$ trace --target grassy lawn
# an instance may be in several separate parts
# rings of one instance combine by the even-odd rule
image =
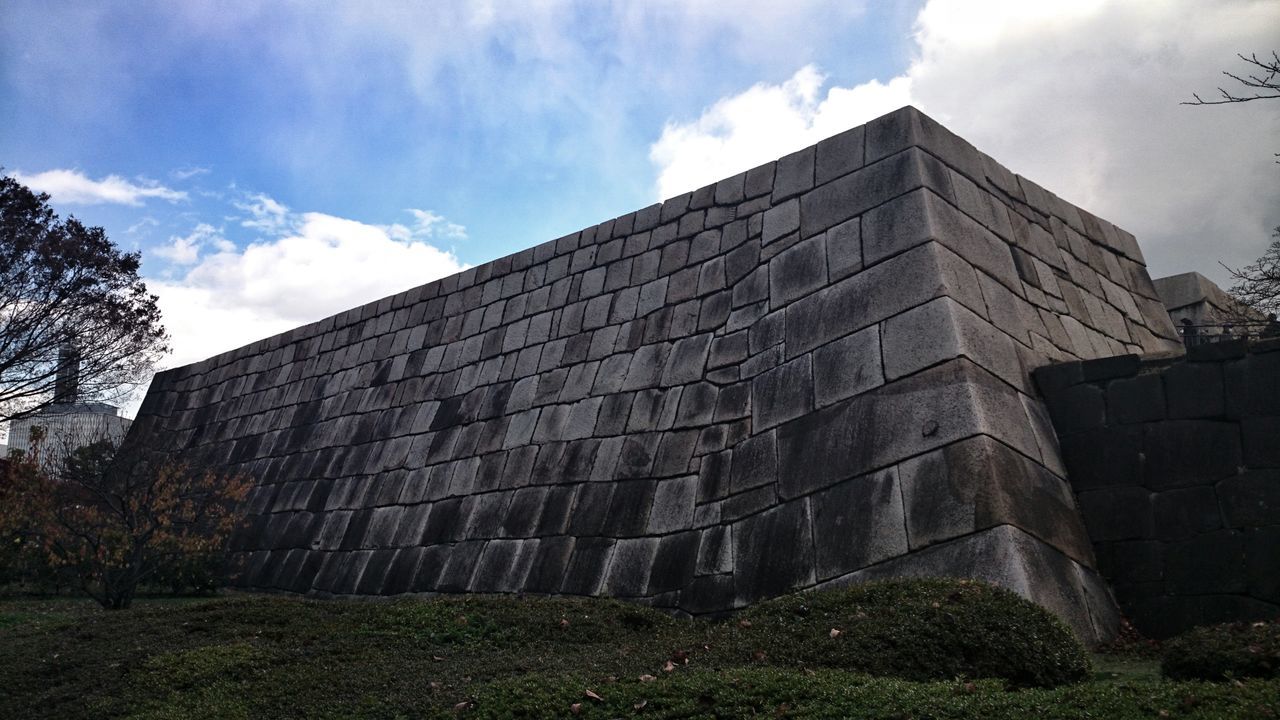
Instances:
[[[475,596],[382,602],[314,602],[285,598],[242,595],[208,600],[142,600],[130,611],[108,613],[83,600],[0,600],[0,718],[406,718],[429,717],[502,718],[542,717],[627,718],[850,717],[883,718],[1263,718],[1280,716],[1280,680],[1210,683],[1165,681],[1159,677],[1157,661],[1135,657],[1095,657],[1092,680],[1048,689],[1013,689],[998,680],[914,682],[778,661],[745,651],[735,621],[716,623],[673,619],[644,608],[603,600],[494,598]]]

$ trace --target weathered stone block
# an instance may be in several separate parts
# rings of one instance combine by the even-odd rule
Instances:
[[[891,469],[851,479],[812,496],[810,500],[813,516],[817,580],[822,581],[870,565],[885,559],[905,554],[908,550],[903,505],[896,469]]]
[[[911,547],[915,549],[999,525],[1013,525],[1047,543],[1079,562],[1088,564],[1092,562],[1090,542],[1072,494],[1064,482],[1030,460],[988,437],[977,436],[907,460],[897,467],[905,509],[905,525]]]
[[[1232,530],[1221,530],[1170,544],[1166,552],[1165,579],[1169,590],[1176,594],[1242,593],[1247,591],[1243,533]]]
[[[766,429],[800,416],[813,409],[813,380],[810,356],[803,356],[759,375],[753,382],[754,413],[757,429]]]
[[[1223,528],[1222,514],[1219,510],[1218,499],[1211,486],[1169,490],[1154,494],[1152,507],[1156,537],[1165,541],[1185,539]]]
[[[769,297],[772,308],[778,308],[793,300],[811,292],[827,283],[827,273],[825,236],[819,235],[789,248],[770,260],[769,265]]]
[[[1124,424],[1148,422],[1164,418],[1166,414],[1164,389],[1161,377],[1153,373],[1130,378],[1114,380],[1107,384],[1106,399],[1111,422]]]
[[[814,563],[809,504],[803,499],[782,504],[734,524],[732,529],[735,562],[734,585],[737,604],[748,604],[756,600],[778,595],[795,588],[814,584]],[[788,548],[786,553],[776,553],[775,548]]]
[[[870,327],[823,346],[814,351],[812,357],[815,400],[817,407],[823,407],[882,385],[884,381],[880,335],[878,327]]]
[[[886,320],[882,326],[882,337],[885,375],[890,381],[952,358],[966,357],[1015,386],[1021,385],[1022,369],[1010,337],[949,297],[942,297]]]
[[[1235,474],[1241,463],[1241,442],[1238,428],[1233,424],[1225,422],[1185,420],[1143,425],[1143,452],[1145,457],[1144,484],[1153,489],[1162,489],[1206,484]]]
[[[1269,525],[1280,525],[1280,470],[1250,470],[1226,479],[1216,485],[1217,498],[1221,505],[1222,517],[1229,527],[1238,528],[1259,527]],[[1208,488],[1196,488],[1204,493],[1212,494]],[[1216,506],[1210,506],[1216,511]]]
[[[1077,499],[1090,538],[1096,542],[1153,538],[1155,533],[1151,494],[1146,488],[1127,486],[1103,488],[1079,493]]]
[[[814,186],[815,147],[810,147],[781,158],[777,161],[772,199],[775,204],[809,190]]]
[[[801,206],[799,200],[790,200],[767,211],[764,216],[762,243],[766,245],[800,229]]]
[[[864,163],[864,142],[865,126],[860,126],[820,141],[816,147],[816,156],[815,179],[817,184],[823,184],[862,167]]]

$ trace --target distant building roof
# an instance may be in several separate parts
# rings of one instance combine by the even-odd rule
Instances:
[[[42,408],[36,415],[41,416],[83,413],[98,415],[118,415],[119,411],[118,407],[105,403],[98,403],[94,402],[84,403],[53,403]]]
[[[1193,271],[1152,280],[1162,302],[1169,311],[1200,303],[1207,303],[1223,311],[1227,311],[1234,303],[1233,299],[1218,286],[1200,273]]]

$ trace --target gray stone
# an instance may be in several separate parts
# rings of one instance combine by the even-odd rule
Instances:
[[[860,126],[820,141],[816,147],[816,160],[815,179],[817,184],[823,184],[862,167],[864,163],[864,140],[865,126]]]
[[[1280,513],[1280,470],[1251,470],[1219,482],[1216,487],[1216,494],[1222,509],[1222,517],[1230,527],[1245,528],[1275,525]],[[1195,492],[1202,503],[1200,508],[1188,508],[1188,512],[1208,514],[1217,509],[1212,500],[1213,493],[1207,488],[1193,488],[1185,492]],[[1193,527],[1198,532],[1204,532],[1217,527],[1207,517]]]
[[[700,379],[703,374],[712,337],[710,333],[682,339],[676,342],[668,358],[662,374],[662,384],[668,386],[689,383]]]
[[[837,225],[826,232],[826,243],[828,274],[831,281],[838,280],[863,270],[863,262],[860,219],[855,219]]]
[[[762,243],[766,245],[800,229],[801,205],[799,200],[793,199],[772,208],[765,213],[762,239]]]
[[[854,478],[812,496],[810,500],[813,517],[817,580],[821,581],[865,567],[885,559],[905,554],[908,550],[902,498],[895,469],[891,468],[875,474]]]
[[[734,587],[737,604],[744,605],[814,583],[814,561],[809,506],[806,500],[797,500],[779,505],[759,514],[744,519],[732,526],[733,552],[735,560]],[[779,548],[787,548],[785,553],[775,552]]]
[[[611,596],[622,597],[636,597],[644,595],[657,551],[659,541],[655,538],[635,538],[619,540],[614,547],[613,557],[603,591]]]
[[[736,493],[774,483],[778,477],[778,457],[776,432],[772,431],[750,437],[734,447],[729,492]]]
[[[757,429],[766,429],[796,418],[812,410],[814,406],[813,376],[810,356],[802,356],[758,376],[753,382],[754,414]]]
[[[894,380],[955,357],[966,357],[1015,386],[1021,386],[1021,367],[1011,339],[984,319],[949,297],[942,297],[886,320],[882,326],[885,377]]]
[[[1037,464],[989,437],[979,436],[958,442],[900,463],[898,475],[901,483],[909,542],[913,550],[1000,525],[1013,525],[1037,537],[1079,562],[1092,563],[1091,542],[1075,506],[1075,500],[1066,484]]]
[[[772,201],[775,205],[789,198],[800,194],[813,188],[814,184],[815,152],[816,147],[810,147],[781,158],[777,161],[775,179],[773,190]]]
[[[683,430],[665,432],[658,446],[658,450],[652,470],[653,477],[670,477],[687,473],[699,432],[695,430]]]
[[[779,429],[779,466],[810,468],[803,476],[781,473],[784,497],[794,497],[976,434],[987,434],[1032,457],[1038,457],[1038,448],[1016,391],[964,359],[952,361],[802,416]],[[816,465],[808,458],[823,457],[825,462]]]
[[[909,148],[882,161],[867,166],[816,188],[801,198],[802,236],[809,237],[848,220],[911,190],[927,186],[948,194],[949,179],[945,174],[945,168],[932,157],[914,148]]]
[[[1146,422],[1163,419],[1166,413],[1163,382],[1159,375],[1149,374],[1126,379],[1116,379],[1107,384],[1106,399],[1110,421],[1114,423],[1126,424]]]
[[[884,379],[879,328],[871,327],[837,340],[814,351],[813,356],[813,368],[814,390],[817,407],[823,407],[882,385]]]
[[[825,237],[820,235],[793,246],[771,259],[769,263],[769,286],[771,307],[776,309],[827,284],[827,271]]]
[[[935,243],[927,243],[836,283],[787,307],[786,340],[788,356],[794,357],[836,338],[883,320],[936,297],[949,296],[980,315],[986,311],[973,269],[956,255]]]
[[[652,508],[648,522],[648,534],[665,534],[691,527],[698,484],[698,476],[687,476],[659,482],[655,491]]]

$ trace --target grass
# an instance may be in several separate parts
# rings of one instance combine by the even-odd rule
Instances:
[[[1157,659],[1118,655],[1096,656],[1090,680],[1049,689],[1014,689],[997,680],[914,682],[870,676],[827,667],[783,666],[746,655],[727,634],[738,625],[673,619],[648,609],[605,600],[495,598],[478,596],[372,602],[314,602],[278,597],[240,595],[199,601],[142,600],[130,611],[108,613],[87,602],[64,600],[0,601],[0,718],[527,718],[539,717],[628,718],[851,717],[884,718],[1268,718],[1280,714],[1280,679],[1233,682],[1176,682],[1160,679]]]

